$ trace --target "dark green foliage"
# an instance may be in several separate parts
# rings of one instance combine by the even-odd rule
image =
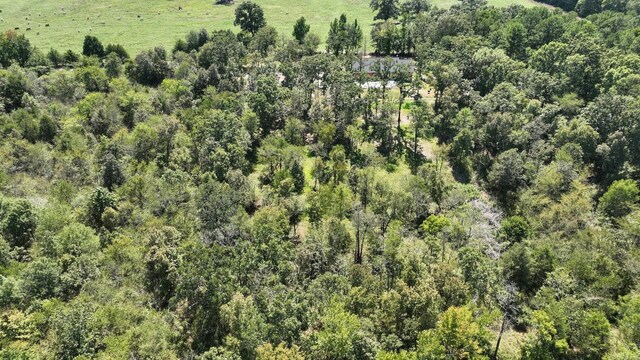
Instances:
[[[114,52],[110,52],[106,57],[105,62],[105,69],[106,75],[110,78],[115,78],[120,76],[122,72],[122,61],[120,57]]]
[[[520,216],[513,216],[503,220],[500,227],[499,233],[499,237],[510,244],[518,243],[524,240],[529,236],[530,232],[530,226],[527,222],[526,219]]]
[[[301,18],[297,20],[294,26],[293,33],[294,38],[301,44],[304,43],[305,38],[308,33],[309,33],[310,29],[310,25],[306,23],[306,19],[302,16]]]
[[[107,208],[116,208],[116,199],[114,195],[106,189],[102,187],[97,187],[91,194],[87,206],[87,219],[89,224],[95,228],[98,229],[103,225],[102,216],[104,212]]]
[[[212,33],[208,42],[200,48],[197,57],[198,64],[206,71],[204,82],[204,86],[210,85],[220,87],[224,90],[230,90],[237,91],[239,84],[238,77],[241,71],[242,59],[246,52],[245,47],[230,30],[220,30]]]
[[[362,31],[356,19],[352,24],[348,23],[346,15],[342,14],[340,17],[335,19],[331,24],[327,40],[327,51],[335,55],[344,54],[349,54],[357,50],[362,40]]]
[[[86,35],[83,44],[83,49],[82,54],[85,56],[94,56],[100,58],[106,55],[104,47],[98,38],[94,36]]]
[[[407,13],[413,15],[417,15],[425,12],[430,9],[430,3],[426,0],[406,0],[400,4],[402,13]]]
[[[305,184],[305,176],[304,171],[299,161],[293,161],[291,165],[289,170],[290,174],[293,179],[293,183],[295,191],[299,193],[303,191]]]
[[[24,95],[29,93],[29,83],[26,72],[18,66],[13,65],[6,70],[0,70],[0,104],[6,112],[10,112],[18,108],[23,105],[22,103]]]
[[[575,9],[579,16],[584,17],[597,13],[601,11],[601,0],[578,0],[576,4]]]
[[[169,300],[174,294],[177,280],[176,276],[178,256],[178,247],[181,236],[179,232],[174,228],[170,227],[164,227],[160,229],[154,229],[149,236],[148,252],[145,256],[145,266],[146,270],[145,274],[147,290],[154,295],[156,306],[164,309],[168,304]]]
[[[224,179],[228,171],[232,169],[238,169],[242,170],[246,169],[246,161],[245,157],[249,148],[249,136],[246,130],[244,129],[240,120],[235,114],[216,110],[206,112],[206,113],[194,119],[193,130],[193,137],[197,144],[197,151],[198,161],[203,171],[209,171],[214,172],[217,178]]]
[[[545,280],[547,275],[554,269],[555,257],[547,246],[534,249],[530,249],[526,243],[519,243],[511,247],[503,256],[502,260],[504,264],[504,274],[506,278],[527,294],[532,294],[540,288]]]
[[[200,187],[197,199],[198,207],[198,211],[203,233],[206,239],[225,243],[232,242],[229,226],[232,218],[237,212],[241,204],[235,202],[237,196],[227,183],[221,183],[215,180],[209,180]]]
[[[49,52],[47,54],[47,58],[51,63],[54,67],[59,67],[64,63],[64,59],[62,54],[57,50],[53,48],[51,48]]]
[[[28,299],[45,299],[57,296],[60,291],[60,276],[61,270],[55,261],[47,258],[40,258],[28,264],[22,275],[22,283],[21,288]]]
[[[8,201],[4,200],[0,207],[0,214],[2,229],[2,233],[9,242],[12,247],[17,247],[28,248],[34,237],[37,225],[37,218],[32,205],[29,201],[25,200]]]
[[[521,154],[520,155],[516,149],[511,149],[499,155],[492,167],[487,178],[490,188],[497,192],[500,196],[500,197],[506,201],[526,183],[525,170],[525,164]]]
[[[127,74],[133,79],[142,84],[152,86],[157,86],[167,77],[171,74],[171,70],[167,61],[167,54],[163,47],[157,47],[151,50],[138,54],[135,59],[127,68]]]
[[[251,105],[252,109],[260,119],[260,126],[263,134],[268,134],[272,131],[281,128],[283,120],[281,112],[282,108],[282,97],[285,91],[279,85],[275,76],[263,76],[257,79],[256,89],[254,93],[250,94],[251,100]]]
[[[79,56],[76,53],[69,49],[69,50],[66,51],[63,56],[64,61],[68,63],[74,63],[78,61],[79,60]]]
[[[59,124],[51,117],[47,115],[43,115],[40,119],[39,130],[39,139],[46,142],[53,143],[54,140],[59,130]]]
[[[19,35],[15,32],[10,30],[0,35],[0,65],[5,68],[9,67],[12,64],[17,64],[23,66],[27,64],[33,50],[27,38],[23,34]]]
[[[209,39],[209,35],[206,29],[202,29],[198,31],[192,31],[187,34],[186,41],[186,45],[183,51],[188,52],[194,50],[199,50]]]
[[[388,21],[376,24],[371,33],[371,38],[375,46],[376,53],[383,55],[399,54],[404,52],[405,49],[401,30],[397,28],[393,20],[386,20]]]
[[[103,160],[102,171],[102,185],[110,191],[113,191],[116,186],[123,184],[125,180],[124,175],[119,162],[112,153],[108,153]]]
[[[118,44],[108,44],[105,49],[104,53],[107,55],[114,53],[119,57],[121,61],[124,61],[130,58],[128,53],[122,45]]]
[[[239,27],[244,31],[254,34],[261,28],[265,26],[266,22],[264,18],[264,12],[260,6],[250,1],[244,1],[236,8],[235,12],[235,16],[234,25]]]
[[[276,29],[270,26],[264,26],[256,32],[251,40],[250,48],[259,53],[260,55],[265,56],[275,47],[277,40],[278,35]]]
[[[377,12],[373,20],[387,20],[395,18],[398,16],[399,12],[398,0],[371,0],[370,6],[373,10]]]

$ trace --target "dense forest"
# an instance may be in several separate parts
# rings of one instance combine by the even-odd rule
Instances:
[[[365,35],[359,22],[344,15],[333,21],[325,42],[302,17],[288,34],[279,34],[265,22],[260,6],[246,1],[236,9],[236,29],[225,31],[192,31],[172,49],[157,47],[131,57],[124,48],[87,35],[81,54],[56,48],[46,51],[32,47],[26,37],[8,30],[0,39],[0,359],[584,359],[640,359],[640,25],[638,1],[618,8],[605,0],[601,10],[585,18],[548,7],[490,7],[480,0],[465,0],[445,11],[422,0],[373,0],[377,24]]]

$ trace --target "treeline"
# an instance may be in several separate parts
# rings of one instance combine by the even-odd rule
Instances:
[[[441,33],[439,37],[445,36],[448,31],[473,28],[474,32],[482,36],[494,47],[504,48],[510,36],[518,36],[508,33],[516,30],[522,32],[523,40],[521,51],[528,47],[535,49],[546,36],[552,36],[553,32],[560,31],[557,27],[560,21],[556,20],[561,14],[560,10],[550,11],[556,15],[542,23],[536,23],[532,17],[526,18],[509,15],[505,15],[505,11],[491,7],[486,7],[486,0],[464,1],[462,5],[456,6],[449,10],[432,9],[427,0],[412,0],[401,3],[397,0],[372,0],[371,6],[376,12],[375,23],[371,32],[371,39],[376,55],[396,55],[409,56],[417,54],[421,47],[428,47],[432,45],[432,34]],[[640,13],[640,2],[634,0],[626,1],[603,1],[597,0],[565,1],[555,2],[551,0],[546,3],[567,11],[574,11],[582,18],[593,15],[592,21],[599,22],[604,33],[611,31],[619,37],[636,44],[635,52],[637,52],[638,17]],[[475,12],[473,18],[455,15],[458,13],[471,10]],[[512,5],[506,13],[518,12],[516,5]],[[615,29],[606,30],[605,22],[609,22]],[[521,24],[526,29],[520,29]],[[505,26],[508,21],[510,27]],[[440,27],[433,27],[436,23]],[[512,29],[515,25],[519,29]]]
[[[235,23],[242,31],[192,31],[171,49],[156,47],[130,57],[124,48],[87,35],[82,53],[35,50],[25,37],[9,31],[0,37],[0,159],[0,359],[549,359],[637,359],[640,355],[640,170],[640,73],[639,20],[630,14],[605,12],[585,19],[544,8],[495,8],[476,1],[464,1],[445,11],[419,1],[410,1],[395,8],[374,2],[380,19],[400,11],[413,17],[404,50],[390,51],[415,55],[415,67],[379,58],[365,71],[360,68],[364,38],[359,22],[344,15],[332,21],[324,52],[311,24],[301,17],[283,41],[256,4],[245,2],[237,7]],[[403,27],[389,19],[385,26]]]
[[[541,0],[539,1],[559,8],[569,12],[574,11],[581,17],[585,17],[602,12],[617,12],[628,13],[637,16],[640,12],[640,3],[636,0]]]

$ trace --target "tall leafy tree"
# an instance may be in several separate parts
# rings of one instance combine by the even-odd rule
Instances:
[[[306,18],[302,17],[301,18],[297,20],[294,26],[293,33],[294,38],[301,44],[304,43],[305,38],[308,33],[309,33],[310,29],[310,25],[306,23]]]
[[[356,19],[352,24],[348,24],[347,15],[343,14],[331,23],[327,41],[327,50],[335,55],[345,54],[349,54],[356,50],[360,44],[363,36],[362,31]]]
[[[23,35],[10,30],[0,35],[0,65],[6,68],[15,63],[22,66],[26,65],[30,57],[33,50],[28,39]]]
[[[250,33],[255,34],[258,30],[266,25],[266,21],[264,17],[264,13],[261,7],[255,3],[249,1],[245,1],[238,6],[235,11],[235,16],[234,25],[239,26],[242,30]]]
[[[375,15],[374,20],[385,20],[396,18],[399,14],[400,11],[399,6],[399,0],[371,0],[370,7],[378,13]]]
[[[411,157],[410,155],[412,172],[416,173],[417,169],[420,164],[421,159],[420,146],[420,140],[426,137],[430,131],[430,118],[434,116],[431,106],[423,102],[417,102],[411,110],[410,117]]]

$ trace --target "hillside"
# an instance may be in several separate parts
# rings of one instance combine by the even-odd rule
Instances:
[[[37,0],[0,0],[1,19],[0,29],[12,29],[19,27],[21,32],[25,33],[34,45],[45,50],[51,48],[80,50],[84,36],[90,34],[98,37],[107,43],[119,43],[126,47],[131,53],[135,53],[152,45],[163,45],[169,49],[179,37],[190,30],[204,28],[211,30],[232,28],[235,6],[214,5],[212,0],[159,1],[155,0],[109,0],[105,1],[77,0],[43,1]],[[292,26],[300,16],[304,16],[312,26],[311,31],[325,39],[331,21],[344,12],[351,18],[356,18],[363,24],[370,24],[374,16],[367,0],[304,0],[260,0],[256,2],[264,8],[268,24],[276,28],[279,33],[290,37]],[[514,3],[530,6],[534,4],[531,0],[489,0],[489,4],[504,6]],[[456,4],[456,0],[437,0],[430,3],[440,7],[446,7]],[[368,29],[364,32],[368,37]]]

